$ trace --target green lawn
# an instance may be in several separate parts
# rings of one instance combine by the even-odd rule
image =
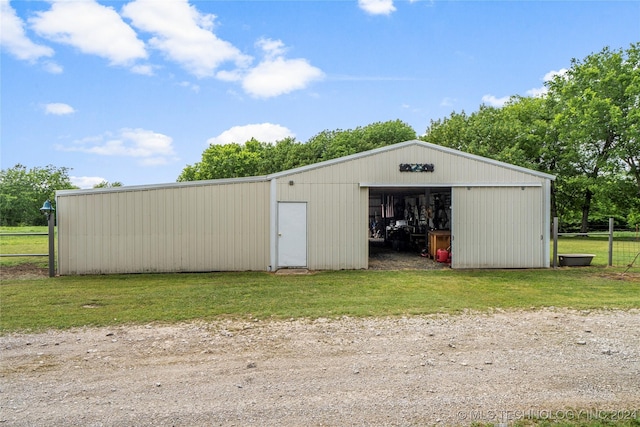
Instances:
[[[156,274],[92,276],[73,276],[24,280],[4,280],[0,286],[0,332],[94,325],[111,325],[128,323],[173,322],[197,319],[232,318],[269,318],[361,316],[388,316],[439,313],[459,313],[465,310],[526,309],[554,306],[580,309],[611,308],[627,309],[640,307],[640,278],[637,272],[620,277],[621,270],[590,267],[573,269],[461,271],[447,270],[423,271],[343,271],[291,276],[260,273]]]
[[[621,275],[625,268],[605,268],[607,238],[562,238],[559,253],[595,253],[594,267],[535,270],[445,270],[423,271],[338,271],[299,276],[290,276],[265,273],[155,274],[95,276],[72,276],[52,278],[3,280],[0,284],[0,333],[21,330],[39,330],[90,325],[110,325],[130,323],[170,322],[227,317],[234,318],[268,318],[360,316],[387,316],[461,312],[465,310],[526,309],[554,306],[580,309],[607,308],[627,309],[640,307],[640,261],[625,276]],[[46,253],[46,236],[14,237],[0,238],[0,249],[5,253]],[[17,258],[0,258],[0,268],[16,262]],[[39,262],[46,268],[46,258],[25,258],[26,262]]]
[[[44,226],[40,227],[0,227],[0,248],[0,253],[5,254],[48,254],[48,235],[28,236],[7,236],[1,235],[3,233],[48,233],[48,227]],[[3,266],[10,266],[31,263],[44,268],[48,267],[48,257],[0,257],[0,268]]]
[[[560,236],[558,240],[558,254],[584,253],[596,255],[592,262],[592,265],[599,266],[608,266],[608,235],[591,235],[588,237],[564,236]],[[631,232],[621,233],[617,231],[614,235],[613,258],[613,265],[621,267],[626,266],[633,261],[633,259],[640,250],[640,237]],[[636,261],[636,266],[640,267],[640,259]]]

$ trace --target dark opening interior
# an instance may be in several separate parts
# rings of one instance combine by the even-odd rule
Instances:
[[[451,188],[407,187],[369,188],[369,269],[436,268],[447,265],[450,260],[442,255],[439,263],[437,250],[450,249],[451,203]]]

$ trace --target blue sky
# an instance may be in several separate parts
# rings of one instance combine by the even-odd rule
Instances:
[[[400,119],[422,134],[432,121],[463,110],[470,114],[482,104],[501,105],[511,95],[536,96],[544,89],[544,80],[570,66],[571,58],[581,59],[607,46],[618,50],[640,40],[640,1],[528,1],[256,0],[252,1],[142,0],[118,1],[88,0],[35,1],[0,0],[1,26],[1,165],[4,170],[19,163],[29,167],[51,165],[71,168],[72,181],[84,189],[104,180],[132,185],[174,182],[185,166],[199,161],[208,144],[242,142],[252,137],[269,143],[291,135],[302,143],[323,130],[350,129],[376,122]]]

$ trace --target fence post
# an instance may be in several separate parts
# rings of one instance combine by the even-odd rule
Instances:
[[[609,238],[608,259],[608,265],[610,268],[613,264],[613,244],[614,222],[614,218],[609,218]]]
[[[558,217],[554,217],[553,220],[553,268],[557,268],[557,264],[558,242]]]
[[[40,210],[47,218],[48,224],[48,237],[49,249],[48,253],[49,259],[49,277],[55,277],[55,257],[54,246],[55,233],[54,229],[55,223],[55,217],[54,215],[55,209],[49,200],[46,200]]]
[[[49,259],[49,277],[55,277],[55,242],[54,244],[55,233],[54,228],[55,218],[52,212],[48,217],[48,239],[49,247],[48,251]]]

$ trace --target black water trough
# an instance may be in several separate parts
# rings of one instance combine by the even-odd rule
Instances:
[[[596,256],[593,254],[558,254],[559,264],[561,266],[590,266],[592,259]]]

